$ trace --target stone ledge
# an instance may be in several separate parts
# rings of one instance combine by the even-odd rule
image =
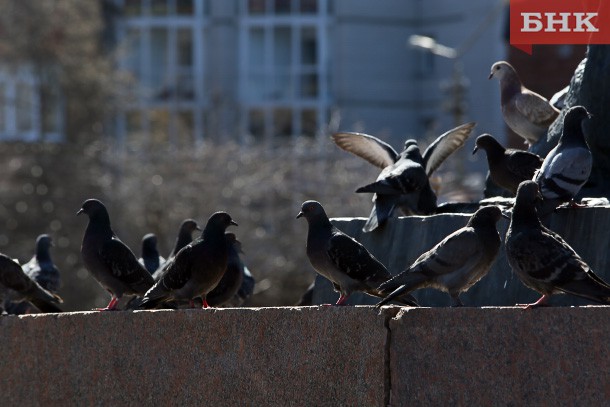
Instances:
[[[604,405],[610,400],[610,306],[544,308],[526,311],[516,308],[411,308],[387,307],[380,311],[368,306],[351,307],[303,307],[121,312],[109,313],[82,312],[53,315],[5,316],[0,318],[0,339],[4,347],[0,357],[0,400],[2,405],[314,405],[359,405],[368,406],[437,404],[484,405],[563,404]]]

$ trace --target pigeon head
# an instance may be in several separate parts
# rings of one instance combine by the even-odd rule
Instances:
[[[238,225],[231,217],[228,213],[220,211],[213,214],[208,220],[206,226],[204,230],[204,236],[207,232],[214,231],[218,231],[222,230],[223,234],[225,229],[231,225],[238,226]]]
[[[475,227],[480,226],[494,226],[502,217],[502,213],[499,207],[491,205],[492,206],[485,206],[478,209],[472,216],[468,223],[470,225]]]
[[[485,150],[488,154],[495,152],[503,153],[505,150],[498,141],[489,134],[482,134],[476,139],[475,146],[472,153],[473,154],[477,153],[478,150],[481,149]]]
[[[108,219],[109,223],[109,218],[108,213],[106,208],[102,202],[96,199],[90,199],[85,201],[80,209],[77,213],[77,215],[84,213],[88,215],[90,219]]]
[[[413,146],[418,147],[417,141],[413,139],[409,139],[405,141],[404,145],[403,150],[407,150],[409,147]]]
[[[561,139],[563,140],[566,134],[576,136],[575,139],[585,139],[582,130],[582,124],[583,120],[591,118],[591,114],[587,111],[585,107],[579,105],[570,108],[567,112],[564,118],[564,128]]]
[[[313,200],[309,200],[302,203],[301,211],[297,214],[296,218],[304,217],[308,221],[321,217],[327,219],[326,214],[322,206],[319,202]]]
[[[534,207],[538,201],[542,200],[542,196],[540,193],[539,188],[536,182],[529,180],[527,180],[520,183],[517,192],[515,200],[515,207],[519,206],[530,207]]]
[[[37,248],[46,250],[54,245],[51,237],[46,234],[42,234],[37,237],[36,244]]]
[[[192,219],[185,219],[182,223],[180,227],[180,231],[186,233],[191,234],[196,230],[201,230],[196,221]]]
[[[145,235],[144,234],[142,241],[142,246],[144,252],[144,250],[151,251],[156,250],[157,246],[157,236],[153,233],[149,233]]]
[[[515,77],[519,78],[515,70],[512,65],[505,61],[498,61],[492,65],[490,74],[488,79],[494,78],[498,78],[501,82],[505,78]]]

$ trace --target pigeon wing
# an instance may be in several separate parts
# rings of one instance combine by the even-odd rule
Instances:
[[[509,159],[506,161],[507,169],[512,173],[524,180],[532,178],[537,170],[542,166],[543,160],[535,154],[526,151],[514,150],[509,150],[510,154]]]
[[[348,236],[342,233],[337,231],[330,237],[327,252],[329,257],[336,267],[348,276],[353,279],[369,285],[375,287],[388,279],[392,276],[383,265],[367,251],[365,247],[355,240]]]
[[[344,150],[360,157],[364,159],[373,165],[382,169],[396,162],[399,158],[399,154],[388,144],[373,136],[361,133],[345,132],[343,133],[334,133],[331,137],[335,144]]]
[[[113,276],[121,281],[136,291],[144,293],[154,284],[154,280],[150,274],[138,261],[136,257],[130,249],[122,242],[118,239],[113,237],[112,239],[104,243],[100,252],[100,256],[109,268]]]
[[[429,176],[441,165],[448,156],[465,144],[472,131],[476,124],[475,122],[469,122],[448,131],[441,135],[433,142],[428,146],[423,155],[423,161],[427,176]]]
[[[514,99],[516,109],[531,122],[540,126],[549,126],[555,120],[559,113],[553,106],[549,104],[547,99],[536,93],[528,90],[524,90],[519,94]]]

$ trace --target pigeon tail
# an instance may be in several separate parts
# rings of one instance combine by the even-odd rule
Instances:
[[[376,307],[379,308],[384,305],[391,301],[395,300],[399,296],[407,291],[407,286],[405,285],[400,286],[400,287],[393,291],[388,295],[381,301],[376,304]]]
[[[60,313],[64,311],[58,307],[58,306],[51,302],[43,299],[37,298],[36,298],[29,299],[29,303],[30,302],[43,313]]]

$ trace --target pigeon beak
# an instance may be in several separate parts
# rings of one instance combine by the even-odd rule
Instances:
[[[79,209],[79,210],[76,214],[77,216],[84,212],[84,209],[83,208]]]
[[[231,220],[230,223],[231,225],[238,226],[238,224],[233,220]]]
[[[297,214],[296,219],[303,217],[301,216],[305,216],[304,215],[302,211],[301,211]]]
[[[478,148],[479,150],[478,146],[475,145],[475,146],[472,152],[473,156],[476,152],[477,154]]]
[[[492,79],[493,75],[493,71],[492,73],[491,71],[488,77],[488,79]]]

